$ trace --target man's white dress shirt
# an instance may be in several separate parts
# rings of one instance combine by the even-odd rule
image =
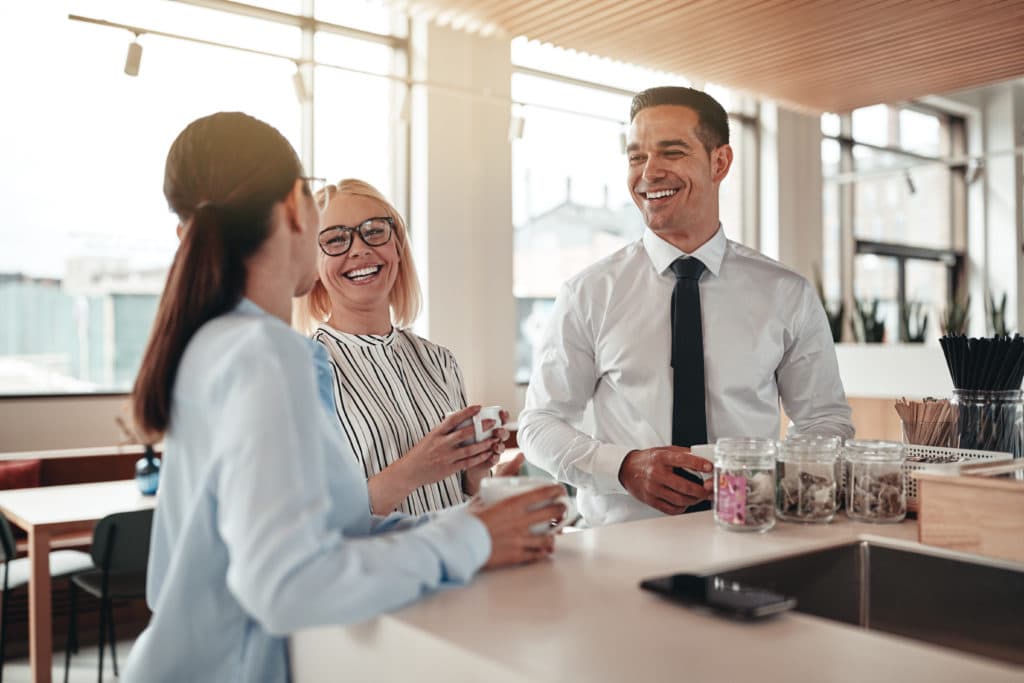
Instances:
[[[627,493],[617,476],[627,452],[671,444],[673,394],[670,305],[675,278],[669,265],[684,253],[647,229],[641,238],[569,279],[558,294],[535,364],[517,437],[528,459],[560,480],[579,487],[579,507],[586,523],[592,526],[662,515]],[[707,435],[710,443],[721,437],[779,437],[779,398],[796,431],[852,437],[853,428],[839,373],[831,334],[824,311],[808,280],[754,250],[726,239],[722,229],[692,254],[707,266],[700,280],[706,390]],[[587,405],[592,404],[593,434],[581,430]]]

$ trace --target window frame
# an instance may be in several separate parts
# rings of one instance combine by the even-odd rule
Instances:
[[[898,119],[899,111],[905,109],[938,116],[941,128],[940,156],[932,156],[890,145],[879,145],[858,140],[853,136],[851,111],[839,115],[840,129],[838,134],[822,134],[822,140],[832,140],[838,143],[840,150],[839,169],[834,176],[824,178],[825,184],[836,183],[839,195],[840,273],[823,275],[839,279],[841,297],[847,311],[854,311],[856,285],[854,278],[856,257],[869,254],[897,259],[897,319],[902,321],[908,306],[906,280],[907,261],[919,260],[943,263],[947,268],[947,302],[962,292],[967,276],[968,260],[966,251],[967,203],[966,162],[962,162],[966,153],[966,122],[964,118],[918,102],[889,105],[890,125],[893,117]],[[949,218],[950,248],[922,247],[898,241],[881,241],[858,238],[855,232],[857,182],[866,177],[909,173],[917,165],[944,163],[950,170]],[[857,171],[854,153],[856,147],[892,154],[899,158],[911,159],[912,163],[891,168]],[[895,338],[900,342],[906,342],[901,325]]]
[[[214,12],[220,12],[301,28],[301,35],[296,56],[254,49],[231,43],[229,35],[217,41],[161,30],[155,26],[140,26],[94,18],[81,14],[69,13],[66,20],[97,24],[113,29],[133,31],[138,35],[151,34],[171,39],[203,44],[220,49],[253,53],[294,63],[306,80],[309,96],[300,103],[301,143],[298,151],[303,167],[312,172],[314,165],[315,134],[314,107],[316,94],[315,69],[321,67],[359,73],[388,80],[401,87],[405,100],[411,97],[411,78],[409,52],[409,16],[394,9],[396,18],[402,16],[400,35],[383,34],[316,19],[311,0],[303,1],[301,15],[225,0],[179,0],[179,2]],[[393,56],[390,74],[369,73],[335,64],[317,61],[314,44],[316,33],[326,33],[391,47]],[[409,176],[410,151],[409,121],[403,120],[404,125],[394,131],[392,148],[391,179],[395,194],[394,201],[399,211],[406,213],[410,203]],[[0,384],[0,401],[13,401],[117,397],[130,395],[130,390],[104,388],[93,391],[10,393]]]

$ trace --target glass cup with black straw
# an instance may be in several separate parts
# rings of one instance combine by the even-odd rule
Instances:
[[[1011,453],[1014,458],[1024,458],[1024,404],[1021,387],[1024,376],[1024,339],[1017,334],[1012,337],[972,338],[957,335],[940,338],[954,387],[952,403],[957,416],[960,448]]]

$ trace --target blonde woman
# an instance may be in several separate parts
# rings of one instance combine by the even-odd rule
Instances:
[[[420,289],[403,218],[381,193],[365,181],[349,179],[325,188],[329,201],[320,218],[318,280],[302,302],[298,321],[328,352],[334,389],[334,410],[367,476],[372,512],[384,515],[396,509],[413,515],[451,507],[476,494],[482,477],[488,476],[500,457],[509,432],[500,428],[482,443],[472,443],[473,427],[455,428],[479,412],[480,406],[467,406],[463,378],[452,352],[412,333],[408,328],[420,310]],[[523,457],[498,466],[497,474],[516,474]],[[482,426],[485,430],[495,425],[487,419]]]

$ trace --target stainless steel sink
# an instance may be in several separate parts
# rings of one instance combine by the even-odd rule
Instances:
[[[942,555],[904,550],[870,542],[858,542],[722,572],[722,576],[796,597],[800,612],[874,630],[891,633],[1008,662],[1024,665],[1024,573],[1001,566],[963,561]]]

